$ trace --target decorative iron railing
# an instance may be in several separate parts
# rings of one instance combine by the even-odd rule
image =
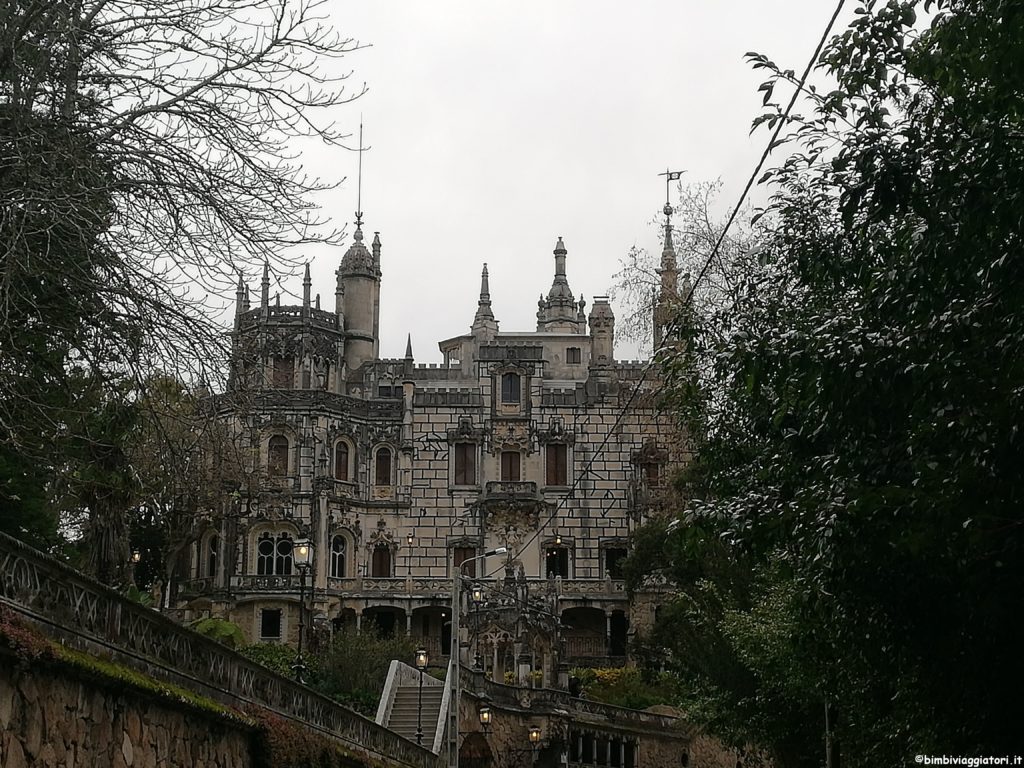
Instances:
[[[637,729],[663,733],[679,726],[680,720],[674,717],[638,710],[627,709],[571,696],[567,691],[547,688],[524,689],[492,682],[484,673],[463,669],[462,676],[463,687],[478,695],[486,694],[496,706],[523,707],[525,697],[529,699],[528,707],[535,712],[560,711],[570,713],[575,721],[589,720],[602,723],[606,730]]]
[[[432,768],[439,763],[432,753],[319,694],[249,660],[217,642],[186,629],[160,613],[132,601],[54,559],[0,533],[0,600],[65,636],[106,647],[152,674],[191,684],[200,691],[231,704],[256,704],[300,721],[310,727],[326,732],[346,743],[351,750],[390,765]]]

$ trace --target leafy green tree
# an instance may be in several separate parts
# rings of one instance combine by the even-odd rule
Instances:
[[[682,415],[695,429],[694,461],[681,483],[692,502],[661,548],[669,571],[681,584],[677,624],[694,630],[667,641],[676,659],[719,638],[720,659],[747,679],[748,693],[713,670],[685,665],[699,698],[736,738],[769,746],[784,764],[809,764],[821,753],[824,701],[835,707],[834,733],[847,765],[903,764],[915,754],[1003,754],[1019,743],[1022,617],[1016,606],[1024,584],[1022,551],[1024,327],[1021,212],[1024,208],[1024,66],[1024,2],[1000,0],[919,2],[862,3],[849,29],[832,40],[821,59],[836,87],[807,93],[812,110],[788,132],[795,151],[769,175],[776,191],[765,214],[766,242],[742,264],[733,300],[710,318],[695,318],[686,354],[697,359],[702,399]],[[754,55],[753,64],[769,71],[767,124],[782,119],[772,89],[796,79],[766,58]],[[682,562],[694,537],[728,545],[724,555],[706,547],[690,565]],[[669,361],[669,377],[690,381],[692,359]],[[787,717],[757,719],[744,702],[758,703]],[[689,572],[709,559],[721,570]],[[923,29],[916,12],[922,7],[932,13]],[[791,726],[805,719],[804,737]]]
[[[340,145],[347,137],[337,129],[339,108],[362,91],[349,92],[335,61],[360,45],[337,34],[322,14],[324,3],[289,0],[9,0],[0,10],[0,467],[1,529],[42,543],[54,538],[54,514],[37,517],[44,502],[73,485],[94,533],[124,535],[101,505],[128,505],[127,478],[115,481],[130,448],[110,442],[126,421],[114,408],[136,411],[147,403],[141,392],[155,369],[191,384],[220,379],[228,341],[199,296],[233,288],[238,275],[267,259],[278,272],[295,266],[285,251],[291,245],[314,242],[339,243],[342,234],[316,215],[313,196],[333,183],[307,175],[289,147],[294,139]]]
[[[318,670],[312,680],[311,685],[322,693],[367,715],[371,715],[376,711],[392,659],[399,660],[408,664],[412,662],[416,650],[412,641],[403,635],[385,636],[374,622],[364,622],[359,633],[353,628],[345,628],[334,634],[331,644],[317,655]]]

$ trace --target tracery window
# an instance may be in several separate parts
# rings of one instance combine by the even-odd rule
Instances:
[[[336,535],[332,538],[330,558],[330,576],[338,578],[342,578],[347,575],[346,568],[347,546],[347,542],[344,536],[340,535]]]
[[[292,538],[289,533],[283,532],[276,534],[269,532],[263,532],[257,541],[256,550],[256,569],[257,575],[288,575],[292,573],[293,564],[292,549]]]

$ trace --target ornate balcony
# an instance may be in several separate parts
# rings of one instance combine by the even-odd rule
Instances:
[[[537,483],[530,481],[491,481],[486,483],[484,497],[484,501],[540,501],[541,497],[538,492]]]
[[[296,574],[289,575],[234,575],[229,579],[232,590],[260,592],[297,592],[299,588],[300,576]]]

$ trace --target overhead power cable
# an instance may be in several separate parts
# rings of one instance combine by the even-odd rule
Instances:
[[[772,133],[771,137],[719,236],[712,251],[708,256],[693,282],[689,293],[683,297],[674,323],[677,327],[684,312],[692,302],[692,298],[697,287],[706,275],[713,260],[719,257],[719,250],[765,163],[775,147],[779,136],[788,119],[793,107],[820,55],[845,4],[845,0],[839,1],[815,49],[806,66],[788,103]],[[589,459],[581,472],[577,474],[568,492],[563,496],[544,522],[540,524],[532,536],[520,547],[520,551],[524,550],[538,538],[546,527],[555,519],[567,499],[573,497],[580,482],[589,472],[594,463],[605,447],[640,392],[648,374],[656,361],[659,350],[655,350],[636,383],[630,396],[619,412],[614,423]],[[483,577],[488,578],[501,570],[500,566]]]

